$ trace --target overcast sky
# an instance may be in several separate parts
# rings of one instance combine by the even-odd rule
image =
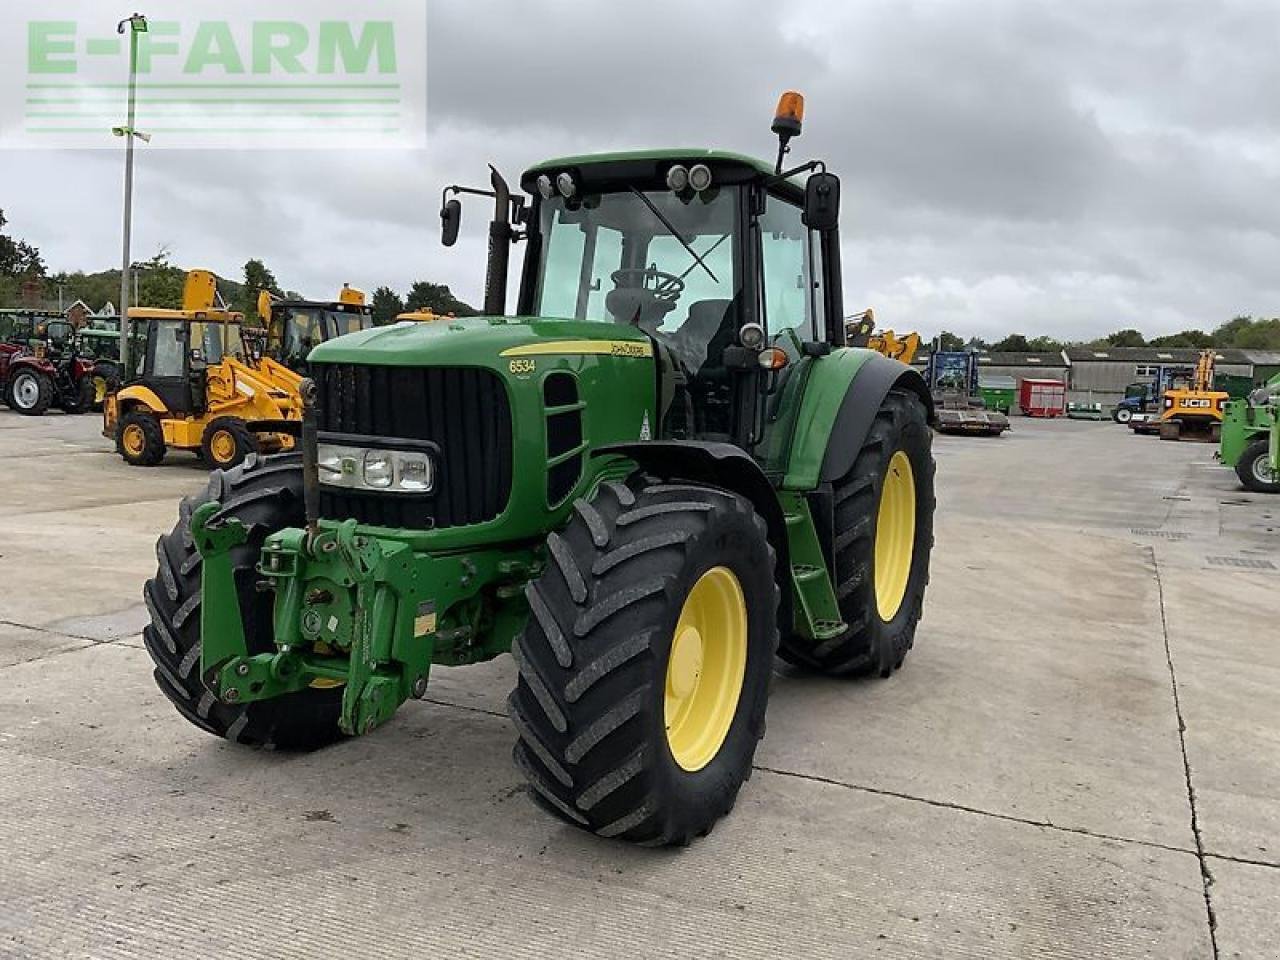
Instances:
[[[135,257],[168,246],[177,262],[237,277],[245,258],[263,258],[285,286],[326,299],[344,281],[370,290],[384,283],[402,291],[416,278],[445,282],[472,304],[481,301],[485,207],[469,205],[460,245],[448,251],[438,245],[439,194],[446,182],[483,182],[491,160],[514,182],[523,168],[551,154],[652,146],[715,146],[771,156],[771,112],[781,89],[798,88],[807,96],[806,127],[794,157],[823,157],[844,180],[843,244],[846,307],[874,306],[883,326],[990,336],[1012,331],[1085,339],[1132,325],[1149,334],[1216,325],[1239,313],[1280,315],[1280,4],[1275,0],[985,0],[981,2],[689,0],[433,0],[429,7],[428,147],[411,151],[187,152],[144,149],[139,157]],[[42,152],[0,150],[4,207],[13,232],[39,245],[52,270],[103,269],[118,263],[121,161],[118,151]]]

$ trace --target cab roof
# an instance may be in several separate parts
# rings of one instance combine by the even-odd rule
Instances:
[[[364,304],[348,303],[340,301],[319,301],[300,299],[273,300],[272,308],[291,308],[331,310],[337,312],[372,314],[373,308],[371,304]]]
[[[738,183],[774,177],[774,165],[761,159],[730,151],[693,148],[671,148],[577,155],[549,159],[530,168],[521,176],[521,185],[528,192],[534,192],[536,178],[543,173],[553,175],[566,170],[585,180],[588,185],[601,187],[626,182],[642,181],[663,182],[668,168],[677,162],[687,166],[699,163],[708,164],[720,183]],[[802,199],[806,177],[796,176],[773,184],[774,190],[793,199]]]
[[[128,318],[133,319],[149,319],[241,324],[244,320],[243,314],[236,312],[216,310],[200,311],[188,311],[160,308],[134,307],[128,309]]]

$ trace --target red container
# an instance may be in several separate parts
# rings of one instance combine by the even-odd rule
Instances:
[[[1063,415],[1066,409],[1066,384],[1058,380],[1046,379],[1020,378],[1018,383],[1019,391],[1019,407],[1026,416],[1054,418]]]

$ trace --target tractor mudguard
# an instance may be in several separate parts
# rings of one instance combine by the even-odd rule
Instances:
[[[730,490],[746,498],[766,522],[770,543],[776,552],[780,578],[790,568],[789,543],[786,520],[777,492],[757,462],[740,448],[727,443],[700,441],[648,441],[632,443],[612,444],[598,448],[593,455],[621,455],[634,461],[644,470],[665,480],[678,479],[710,485]],[[782,590],[781,623],[790,623],[792,615],[789,591]]]
[[[820,483],[830,483],[842,477],[851,469],[884,399],[892,389],[908,389],[917,394],[925,405],[929,422],[934,424],[935,414],[933,401],[924,379],[918,372],[900,363],[877,354],[860,366],[851,382],[837,411],[818,477]]]

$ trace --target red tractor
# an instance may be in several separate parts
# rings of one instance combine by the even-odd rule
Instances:
[[[31,312],[5,317],[5,339],[0,344],[0,397],[10,408],[23,415],[40,416],[51,406],[56,406],[68,413],[80,413],[90,410],[94,400],[92,373],[96,361],[79,355],[75,328],[59,314]]]

